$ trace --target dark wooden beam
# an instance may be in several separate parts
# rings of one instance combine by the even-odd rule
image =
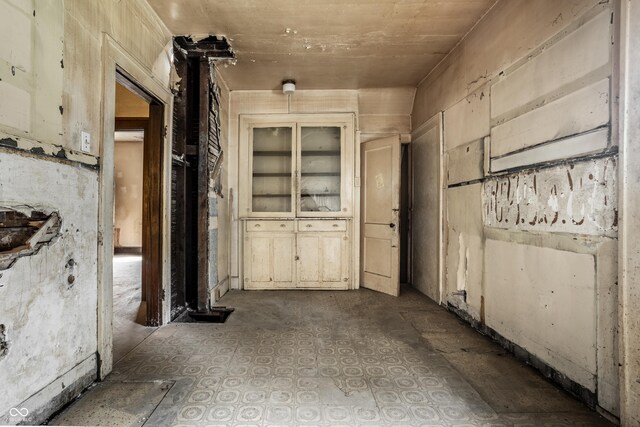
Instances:
[[[208,297],[209,233],[208,227],[209,217],[209,211],[208,207],[209,197],[208,193],[209,181],[208,154],[209,124],[209,64],[207,59],[201,59],[199,65],[199,110],[198,114],[199,118],[198,141],[198,210],[198,281],[198,311],[203,311],[207,310]]]

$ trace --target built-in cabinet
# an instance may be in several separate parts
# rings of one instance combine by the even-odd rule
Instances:
[[[243,284],[245,289],[285,289],[298,288],[321,289],[349,289],[353,281],[352,275],[353,243],[354,137],[353,116],[349,114],[333,115],[290,115],[242,116],[240,121],[239,192],[239,211],[243,226]]]

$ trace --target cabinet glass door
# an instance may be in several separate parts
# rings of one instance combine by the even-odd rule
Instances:
[[[292,209],[293,155],[292,127],[254,127],[252,133],[252,211],[267,213],[291,213]]]
[[[341,212],[341,171],[342,159],[341,128],[336,126],[302,126],[300,130],[300,161],[299,208],[300,212]]]

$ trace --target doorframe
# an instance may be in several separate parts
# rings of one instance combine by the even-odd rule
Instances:
[[[440,111],[414,130],[411,132],[411,144],[412,144],[432,129],[436,129],[438,133],[438,151],[439,159],[438,163],[439,167],[438,176],[438,204],[437,208],[438,220],[438,273],[437,271],[439,293],[437,303],[442,306],[445,301],[446,287],[445,278],[445,263],[447,234],[446,221],[446,191],[444,148],[444,133],[443,112]],[[414,207],[414,200],[415,192],[413,162],[413,157],[411,163],[411,174],[410,179],[411,183],[411,206]],[[416,229],[411,229],[411,256],[413,257],[415,253],[413,248],[416,238],[413,234]],[[413,269],[415,264],[412,260],[411,265],[412,271],[411,276],[413,286]],[[413,218],[413,210],[411,215]]]
[[[170,203],[170,187],[171,149],[168,135],[171,135],[171,116],[173,96],[170,90],[162,85],[153,75],[152,71],[121,46],[109,34],[103,33],[102,48],[102,88],[100,146],[100,152],[98,234],[97,342],[98,372],[98,379],[102,380],[111,372],[113,365],[113,267],[113,217],[114,201],[115,93],[117,72],[122,71],[138,86],[143,89],[161,103],[163,110],[163,119],[164,131],[162,137],[162,169],[161,178],[162,192],[161,235],[168,236],[163,239],[160,254],[162,266],[161,288],[164,295],[170,295]],[[170,315],[170,301],[166,297],[162,302],[162,318],[160,324],[166,324]]]

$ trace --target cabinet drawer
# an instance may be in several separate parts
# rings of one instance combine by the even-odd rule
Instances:
[[[289,221],[284,220],[280,221],[268,220],[251,220],[246,222],[246,231],[248,232],[269,231],[267,232],[290,231],[294,231],[294,225],[293,221],[289,220]]]
[[[300,220],[298,223],[298,231],[304,232],[305,231],[313,232],[316,231],[347,231],[347,220]]]

